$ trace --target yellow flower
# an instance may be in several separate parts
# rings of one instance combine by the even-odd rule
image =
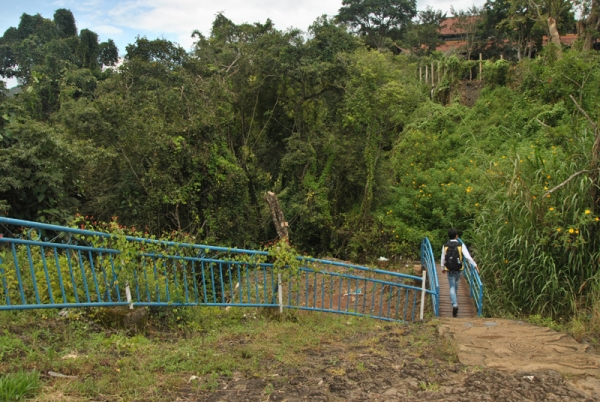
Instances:
[[[588,215],[592,212],[588,209],[586,209],[585,212],[586,215]]]
[[[550,179],[552,177],[549,175],[547,175],[547,179]]]
[[[595,221],[600,221],[600,218],[599,217],[595,217]]]
[[[552,207],[549,208],[550,211],[554,211],[554,208]]]
[[[557,229],[557,232],[561,232],[561,228],[559,226]]]
[[[476,203],[475,206],[478,207],[479,205],[479,203]],[[597,220],[599,219],[597,218],[596,218]]]
[[[576,229],[575,232],[577,234],[579,234],[579,230]]]
[[[570,228],[569,231],[570,234],[573,234],[574,233],[574,229]]]

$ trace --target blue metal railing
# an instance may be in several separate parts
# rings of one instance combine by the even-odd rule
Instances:
[[[484,291],[482,282],[478,271],[470,262],[465,259],[463,259],[464,274],[466,278],[470,288],[470,295],[475,302],[476,307],[478,316],[482,316],[483,292]],[[458,240],[463,244],[462,240]]]
[[[194,306],[198,305],[217,306],[279,307],[277,273],[268,252],[164,241],[127,236],[117,236],[105,233],[0,217],[0,310],[106,306]],[[283,307],[365,316],[394,321],[414,321],[420,301],[422,279],[420,277],[327,260],[297,257],[300,262],[297,272],[283,269]],[[437,315],[437,287],[431,287],[425,291],[433,296]]]
[[[421,266],[427,270],[427,276],[429,280],[429,288],[432,299],[433,306],[435,315],[439,317],[439,279],[438,279],[435,261],[433,253],[429,239],[426,236],[421,243]]]

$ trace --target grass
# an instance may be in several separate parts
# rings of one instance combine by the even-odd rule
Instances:
[[[20,371],[6,374],[0,378],[0,401],[5,402],[20,401],[35,394],[40,388],[40,382],[39,373],[35,371],[28,372],[20,370]]]
[[[0,334],[0,374],[3,379],[2,389],[15,389],[15,385],[3,384],[33,384],[28,387],[21,385],[22,389],[31,392],[40,388],[39,372],[43,374],[44,391],[36,397],[40,400],[96,399],[153,400],[176,399],[177,393],[183,388],[215,389],[221,376],[231,377],[234,373],[265,378],[273,374],[272,362],[289,367],[302,368],[307,358],[305,352],[338,342],[343,342],[359,334],[366,334],[383,325],[381,321],[336,315],[298,312],[289,313],[283,318],[272,319],[262,316],[257,309],[186,308],[162,310],[149,316],[148,325],[143,333],[129,334],[124,331],[101,326],[84,312],[76,311],[67,318],[60,318],[56,311],[1,312],[0,327],[5,330]],[[75,377],[76,379],[47,377],[48,370]],[[377,338],[369,338],[368,346],[376,349]],[[35,378],[38,382],[24,382],[23,378]],[[192,376],[198,376],[199,380],[189,381]],[[333,366],[341,373],[343,369]]]
[[[3,312],[0,316],[0,376],[11,378],[21,371],[38,373],[39,387],[33,396],[36,401],[89,400],[155,401],[183,399],[199,400],[235,379],[256,380],[265,399],[273,392],[279,391],[289,378],[316,375],[351,378],[377,375],[381,361],[391,362],[394,369],[399,370],[411,362],[422,365],[428,379],[424,384],[426,391],[438,391],[437,367],[453,365],[456,360],[456,346],[438,335],[438,320],[432,320],[408,325],[350,316],[300,311],[287,311],[283,316],[270,314],[259,309],[198,308],[163,309],[149,312],[146,328],[140,333],[132,333],[99,323],[95,310],[74,310],[64,319],[55,310],[39,311]],[[60,378],[48,376],[49,370],[76,378]]]

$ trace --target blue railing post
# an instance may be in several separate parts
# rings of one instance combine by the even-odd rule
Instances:
[[[421,265],[426,268],[429,279],[429,288],[431,295],[432,299],[432,303],[435,315],[439,317],[439,281],[436,268],[435,261],[433,253],[429,240],[426,236],[421,243]]]
[[[483,292],[483,284],[476,268],[472,266],[470,262],[465,259],[463,262],[465,275],[470,288],[470,295],[473,299],[475,303],[477,308],[478,316],[482,316]],[[463,244],[462,240],[459,239],[460,243]]]
[[[1,257],[0,258],[0,275],[2,278],[3,290],[5,294],[6,303],[10,306],[11,304],[10,300],[9,289],[6,281],[5,272],[2,266],[3,261]]]

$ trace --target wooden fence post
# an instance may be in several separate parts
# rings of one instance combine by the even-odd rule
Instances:
[[[424,306],[425,302],[426,286],[426,278],[427,272],[424,268],[422,271],[422,284],[421,295],[420,316],[420,320],[422,321],[424,317]]]
[[[479,79],[481,82],[482,78],[482,53],[480,53],[479,56]]]

